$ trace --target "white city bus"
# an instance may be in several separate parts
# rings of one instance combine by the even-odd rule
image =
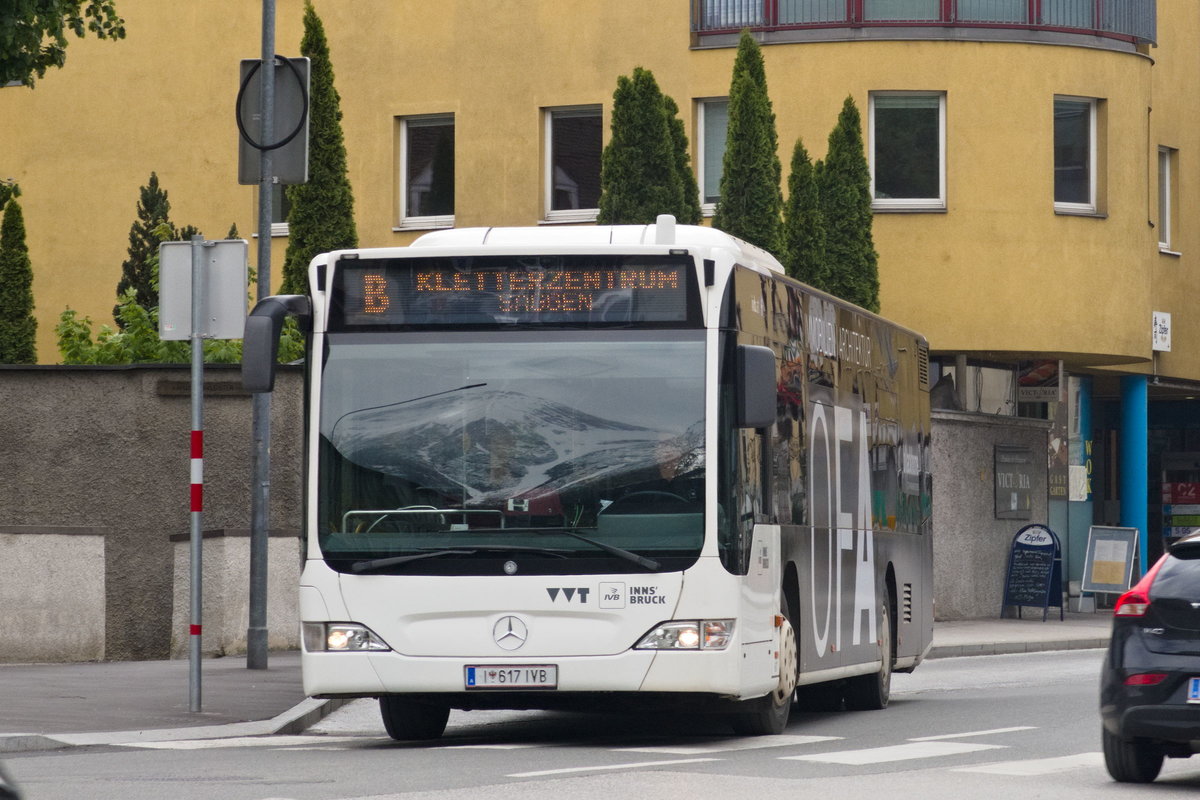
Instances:
[[[923,337],[785,277],[773,256],[717,230],[677,225],[666,216],[650,226],[460,229],[425,234],[409,247],[339,251],[316,257],[310,268],[311,296],[277,296],[260,302],[247,322],[243,378],[250,391],[270,391],[280,328],[286,314],[296,314],[308,332],[304,563],[299,594],[305,692],[323,698],[377,697],[388,733],[396,739],[437,738],[452,708],[657,708],[722,713],[740,734],[783,731],[794,702],[822,708],[876,709],[887,705],[892,671],[913,669],[927,653],[932,638],[928,351]]]

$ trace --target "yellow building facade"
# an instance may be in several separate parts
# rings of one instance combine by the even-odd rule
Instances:
[[[761,32],[784,164],[798,136],[818,159],[845,96],[854,97],[866,124],[878,93],[909,92],[942,98],[944,179],[940,209],[877,209],[874,233],[880,260],[883,314],[927,333],[936,352],[1064,357],[1079,367],[1126,363],[1129,370],[1200,380],[1200,324],[1189,312],[1198,234],[1177,223],[1170,248],[1158,246],[1158,147],[1170,148],[1177,161],[1176,211],[1196,206],[1198,188],[1186,179],[1200,124],[1196,58],[1200,8],[1183,0],[1159,0],[1156,46],[1067,32],[1042,32],[1041,38],[1001,28],[886,26]],[[441,115],[454,131],[454,225],[517,225],[547,222],[547,109],[594,109],[605,137],[616,77],[646,66],[681,107],[692,144],[697,145],[699,101],[727,96],[736,36],[692,32],[705,22],[761,21],[743,0],[649,3],[625,0],[573,7],[554,2],[448,2],[434,10],[418,2],[316,3],[327,30],[339,89],[361,243],[366,246],[405,244],[424,228],[401,218],[401,121]],[[255,188],[237,185],[234,110],[238,59],[257,56],[261,21],[256,3],[217,2],[169,10],[151,0],[121,0],[129,36],[121,42],[71,41],[66,69],[49,73],[33,90],[14,86],[0,90],[0,176],[20,183],[33,265],[41,360],[57,361],[52,327],[64,307],[108,322],[139,188],[154,170],[170,194],[173,222],[200,226],[210,238],[221,238],[233,222],[245,236],[257,229]],[[1054,97],[1097,99],[1097,200],[1092,214],[1055,213]],[[277,50],[297,55],[303,7],[299,0],[278,2]],[[1171,313],[1172,351],[1152,355],[1151,311]],[[918,10],[921,0],[895,4]]]
[[[594,218],[594,184],[617,77],[645,66],[681,108],[702,186],[718,177],[720,102],[727,96],[739,28],[749,27],[762,44],[785,171],[796,138],[819,160],[847,95],[861,110],[875,189],[882,314],[924,333],[968,410],[1018,414],[1016,378],[993,399],[987,389],[970,397],[964,387],[981,369],[1013,372],[1029,361],[1061,361],[1063,375],[1086,377],[1096,398],[1118,398],[1120,376],[1141,376],[1150,401],[1188,401],[1200,383],[1200,318],[1190,310],[1200,286],[1200,228],[1191,223],[1200,198],[1195,166],[1200,140],[1200,5],[1191,0],[607,0],[601,2],[444,0],[314,0],[332,50],[361,246],[401,246],[432,227],[587,223]],[[66,66],[28,87],[0,87],[0,178],[19,182],[33,267],[39,354],[44,364],[58,361],[54,327],[63,308],[109,323],[139,188],[154,171],[170,196],[172,220],[220,239],[234,222],[244,237],[256,230],[256,188],[238,185],[234,104],[240,59],[259,56],[260,5],[232,0],[187,4],[117,0],[128,31],[125,41],[71,40]],[[277,52],[298,56],[303,11],[302,0],[277,0]],[[452,177],[453,200],[431,199],[431,173]],[[436,137],[451,134],[450,161],[433,164]],[[1192,435],[1176,424],[1177,449],[1193,449]],[[889,147],[897,133],[913,136],[914,149]],[[287,239],[274,238],[275,281]],[[900,192],[882,189],[886,171]]]

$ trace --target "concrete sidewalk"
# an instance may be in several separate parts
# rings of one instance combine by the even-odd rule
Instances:
[[[300,733],[342,704],[338,701],[319,701],[304,697],[301,681],[299,652],[274,652],[269,655],[267,670],[247,670],[245,656],[203,660],[200,713],[189,712],[189,665],[187,660],[20,665],[0,665],[0,753],[82,746]],[[1111,612],[1101,611],[1094,614],[1070,614],[1061,622],[1056,613],[1042,623],[1040,614],[1027,613],[1025,619],[996,619],[940,622],[935,625],[931,658],[1106,647],[1111,627]]]

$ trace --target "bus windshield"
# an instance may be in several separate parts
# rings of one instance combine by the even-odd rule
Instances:
[[[474,333],[349,333],[328,335],[322,372],[318,503],[320,547],[327,562],[338,571],[416,574],[591,573],[682,569],[696,560],[703,541],[705,344],[701,331],[529,331],[498,335]]]

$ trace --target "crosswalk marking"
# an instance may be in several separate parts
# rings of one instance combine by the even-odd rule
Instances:
[[[915,742],[944,740],[948,739],[965,738],[1031,730],[1035,730],[1036,726],[1015,726],[1010,727],[951,734],[944,734],[931,736],[910,738],[909,741]]]
[[[828,736],[776,735],[771,736],[744,738],[703,745],[672,745],[617,748],[615,752],[651,753],[681,755],[694,755],[801,745],[838,740],[843,737]]]
[[[782,757],[782,760],[795,760],[852,765],[866,765],[924,758],[947,756],[992,749],[1004,749],[1003,745],[997,745],[941,741],[928,741],[866,749]]]
[[[511,778],[526,778],[587,772],[642,769],[648,767],[669,766],[717,761],[720,759],[708,758],[694,758],[662,761],[637,762],[620,764],[583,766],[509,774],[505,777]]]
[[[1099,752],[1088,752],[1066,756],[997,762],[953,769],[953,771],[1018,776],[1037,776],[1069,771],[1073,769],[1099,767],[1104,765],[1103,754]]]

